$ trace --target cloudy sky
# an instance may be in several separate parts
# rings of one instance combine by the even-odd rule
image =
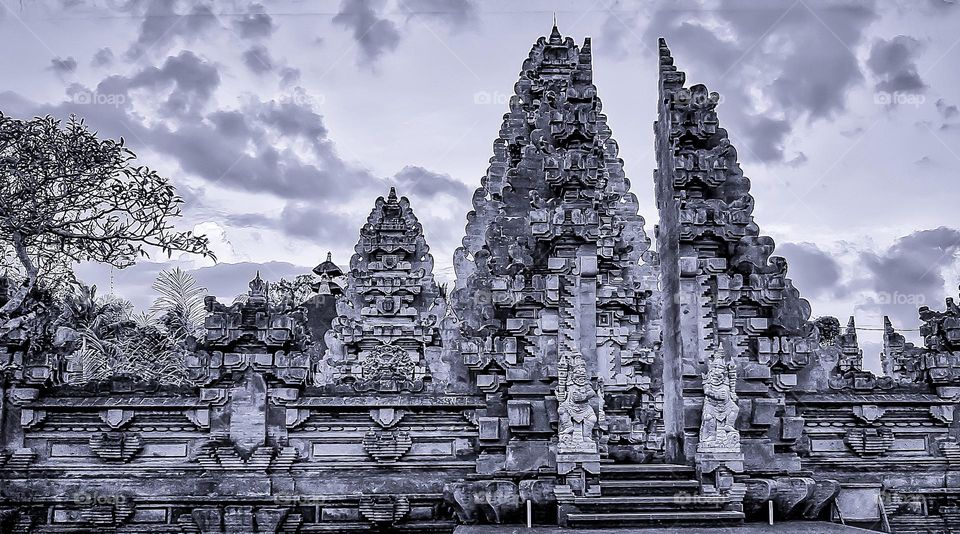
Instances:
[[[243,1],[112,0],[0,1],[0,69],[4,74],[0,112],[17,117],[78,114],[104,136],[123,137],[144,163],[171,178],[186,201],[181,227],[207,233],[221,264],[184,257],[172,260],[194,271],[211,292],[226,298],[241,292],[258,267],[272,280],[306,272],[330,251],[345,266],[373,200],[393,186],[410,199],[425,228],[442,280],[452,281],[451,256],[462,235],[472,190],[479,184],[522,63],[535,39],[549,33],[554,12],[564,35],[593,38],[596,84],[651,234],[657,219],[653,194],[653,124],[656,107],[656,38],[664,35],[691,83],[704,83],[724,96],[718,112],[753,183],[757,220],[790,263],[790,273],[817,315],[855,316],[863,328],[880,326],[883,313],[904,329],[916,329],[915,308],[923,303],[939,308],[945,295],[957,293],[960,223],[954,215],[960,190],[960,5],[951,0],[852,2],[807,0],[690,2],[446,0]],[[142,305],[150,301],[149,283],[164,264],[159,259],[122,271],[80,265],[80,275]],[[861,331],[868,359],[876,360],[878,332]]]

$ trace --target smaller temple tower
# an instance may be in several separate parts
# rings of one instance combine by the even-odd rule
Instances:
[[[425,242],[421,225],[414,214],[406,197],[398,197],[393,187],[387,198],[379,197],[363,229],[350,264],[347,287],[337,304],[337,315],[325,339],[328,350],[324,382],[338,387],[347,386],[357,391],[423,391],[431,382],[434,372],[444,373],[438,364],[440,360],[439,321],[446,311],[441,291],[433,276],[433,259]]]

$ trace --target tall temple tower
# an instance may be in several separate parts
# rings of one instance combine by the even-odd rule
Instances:
[[[582,357],[591,386],[606,391],[606,426],[610,433],[599,446],[606,452],[636,461],[661,454],[660,372],[655,355],[660,337],[656,263],[638,209],[592,79],[592,63],[589,37],[580,47],[553,27],[550,37],[540,37],[524,63],[486,174],[474,195],[463,244],[455,253],[457,284],[451,300],[460,320],[459,349],[479,389],[487,395],[487,409],[480,416],[480,472],[531,470],[549,466],[555,461],[557,388],[558,369]]]
[[[658,169],[655,175],[657,203],[660,217],[656,239],[661,262],[661,286],[665,294],[678,296],[666,301],[663,312],[664,343],[665,419],[668,439],[667,456],[673,462],[691,462],[697,457],[699,413],[704,401],[701,378],[708,369],[710,356],[722,349],[737,370],[739,398],[741,444],[746,469],[793,473],[801,468],[795,445],[803,430],[803,420],[783,398],[796,386],[816,344],[809,306],[787,276],[785,259],[774,256],[774,239],[762,235],[752,216],[754,200],[750,193],[750,182],[739,166],[736,151],[717,118],[718,93],[710,93],[704,85],[684,86],[685,74],[677,69],[665,41],[660,38],[659,114],[655,126]],[[731,467],[743,470],[743,460],[732,460]]]

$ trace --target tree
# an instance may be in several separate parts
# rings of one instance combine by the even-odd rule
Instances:
[[[149,257],[150,248],[158,248],[170,256],[175,250],[212,257],[206,237],[175,230],[171,220],[180,216],[182,200],[168,180],[145,166],[135,165],[136,155],[124,146],[124,140],[100,139],[74,116],[65,125],[50,116],[24,120],[13,119],[0,113],[0,250],[7,268],[13,267],[20,274],[21,286],[0,309],[0,316],[9,316],[21,308],[26,298],[37,285],[55,280],[56,273],[69,272],[72,263],[91,260],[123,268],[132,265],[139,257]]]
[[[179,340],[190,336],[201,338],[205,333],[204,323],[207,314],[204,301],[206,294],[206,289],[199,286],[193,276],[177,267],[160,272],[152,287],[160,294],[151,308],[151,314],[158,316],[170,336]]]

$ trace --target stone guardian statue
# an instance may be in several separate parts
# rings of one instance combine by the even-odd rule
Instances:
[[[708,370],[703,379],[704,399],[698,452],[740,452],[740,435],[736,427],[736,420],[739,413],[738,398],[736,392],[736,363],[727,361],[723,347],[721,344],[710,358]]]
[[[591,384],[587,375],[586,365],[580,353],[569,356],[562,354],[558,366],[558,385],[556,393],[559,403],[558,409],[559,421],[559,452],[597,452],[597,442],[592,435],[597,424],[603,424],[603,401]]]

